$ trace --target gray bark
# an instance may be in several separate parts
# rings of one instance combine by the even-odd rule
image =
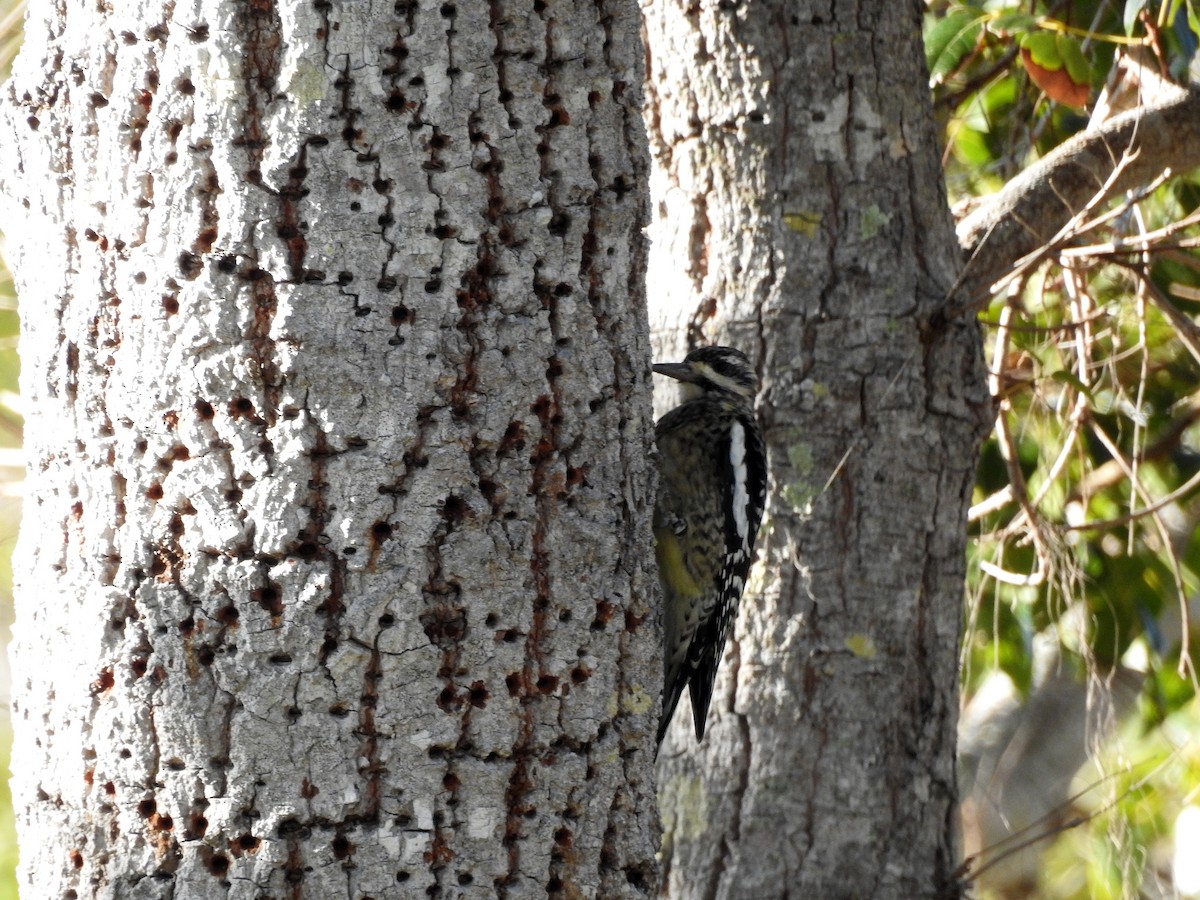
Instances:
[[[30,485],[17,561],[15,798],[22,835],[21,880],[29,897],[102,897],[627,896],[653,891],[657,842],[650,763],[661,671],[651,599],[648,347],[643,297],[646,148],[639,112],[643,57],[632,2],[353,3],[37,4],[17,71],[3,99],[5,219],[22,300]]]
[[[660,755],[660,802],[664,824],[664,892],[674,897],[912,898],[956,894],[953,816],[958,643],[965,558],[966,517],[978,441],[991,419],[975,323],[944,316],[959,269],[958,249],[946,203],[920,42],[920,4],[880,0],[852,5],[808,2],[689,5],[662,0],[647,13],[648,121],[659,189],[650,273],[652,295],[668,300],[656,327],[687,333],[690,342],[728,341],[757,356],[764,383],[760,404],[771,456],[772,487],[761,551],[717,685],[704,744],[696,748],[683,710]],[[673,264],[685,273],[673,280],[659,275]]]

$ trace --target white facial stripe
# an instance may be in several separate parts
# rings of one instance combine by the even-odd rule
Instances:
[[[746,448],[744,427],[740,420],[734,419],[730,429],[730,460],[733,478],[733,486],[732,499],[734,520],[743,548],[749,540],[749,528],[747,514],[749,502],[747,487],[748,473],[745,460]]]
[[[693,368],[712,384],[721,389],[742,396],[749,395],[744,384],[717,372],[710,366],[703,362],[693,362]]]

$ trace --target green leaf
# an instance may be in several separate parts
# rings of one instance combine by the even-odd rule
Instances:
[[[939,82],[957,67],[963,58],[976,46],[984,17],[978,9],[965,8],[953,11],[933,24],[925,34],[926,56],[932,82]]]
[[[1077,84],[1090,84],[1091,78],[1091,67],[1084,56],[1079,43],[1075,37],[1062,33],[1055,35],[1056,48],[1060,57],[1064,62],[1071,80]]]
[[[1127,35],[1132,35],[1138,25],[1140,13],[1145,9],[1148,0],[1126,0],[1123,23],[1125,31]]]
[[[1017,83],[1015,79],[1010,77],[1005,77],[994,82],[980,93],[980,108],[989,121],[994,121],[1010,115],[1010,111],[1017,98]]]
[[[1056,35],[1050,31],[1041,30],[1022,35],[1019,41],[1020,47],[1028,51],[1034,63],[1049,71],[1058,71],[1063,67],[1064,63],[1059,51]]]
[[[979,130],[964,126],[955,131],[952,138],[952,145],[955,156],[964,163],[977,166],[982,166],[992,162],[995,154],[988,142],[987,136]]]
[[[1167,714],[1185,708],[1195,696],[1195,691],[1190,679],[1178,675],[1177,663],[1178,653],[1174,653],[1150,671],[1152,695],[1158,702],[1158,708],[1153,716],[1146,716],[1152,721],[1160,721]]]
[[[986,27],[989,32],[998,36],[1018,35],[1038,30],[1038,16],[1022,13],[1008,13],[998,15],[988,21]]]
[[[1025,35],[1019,41],[1022,51],[1022,60],[1031,79],[1049,98],[1058,102],[1079,108],[1085,106],[1089,95],[1091,68],[1084,58],[1076,39],[1069,35],[1046,30]]]

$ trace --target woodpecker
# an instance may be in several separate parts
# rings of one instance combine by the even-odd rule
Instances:
[[[758,380],[745,354],[731,347],[707,346],[691,351],[681,363],[654,364],[653,371],[681,381],[681,402],[655,424],[660,474],[653,525],[663,600],[664,648],[664,680],[662,712],[657,739],[660,745],[685,686],[689,686],[696,738],[702,740],[716,673],[734,619],[752,559],[754,543],[765,505],[767,461],[764,443],[753,406]]]

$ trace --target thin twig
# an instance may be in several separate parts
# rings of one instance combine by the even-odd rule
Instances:
[[[1160,770],[1166,766],[1180,752],[1176,748],[1165,758],[1155,763],[1149,771],[1119,794],[1097,809],[1089,813],[1082,813],[1058,824],[1046,825],[1055,816],[1075,805],[1077,801],[1106,782],[1150,765],[1152,760],[1148,759],[1100,777],[1030,824],[993,845],[965,859],[954,874],[961,881],[974,881],[992,867],[1028,847],[1086,823],[1104,814],[1116,806],[1121,800],[1139,790]],[[986,855],[997,854],[976,868],[971,868]],[[1045,830],[1030,834],[1033,830],[1043,826]]]

